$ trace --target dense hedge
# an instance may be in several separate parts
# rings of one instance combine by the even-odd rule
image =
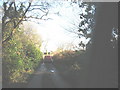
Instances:
[[[8,82],[17,83],[21,83],[26,82],[27,78],[34,72],[35,68],[39,65],[40,61],[42,58],[42,52],[41,52],[39,47],[37,47],[34,43],[29,40],[29,37],[25,36],[24,32],[22,31],[17,31],[12,38],[12,39],[7,42],[3,45],[3,83]]]

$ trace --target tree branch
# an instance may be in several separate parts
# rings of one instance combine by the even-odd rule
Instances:
[[[10,40],[13,34],[13,33],[15,30],[17,28],[24,18],[31,5],[31,3],[29,3],[29,5],[25,11],[23,15],[23,16],[14,27],[14,28],[11,32],[9,36],[3,41],[2,40],[3,45],[6,41]],[[9,8],[12,6],[13,2],[11,3]]]
[[[33,8],[27,11],[30,11],[38,9],[45,13],[49,12],[47,10],[47,12],[43,10],[40,8]]]

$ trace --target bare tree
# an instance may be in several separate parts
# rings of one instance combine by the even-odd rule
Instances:
[[[16,2],[12,1],[3,2],[3,10],[2,25],[2,35],[3,39],[2,42],[3,44],[7,41],[11,39],[11,38],[15,32],[16,30],[22,22],[23,21],[27,21],[31,19],[32,18],[37,19],[41,19],[48,14],[49,10],[48,12],[47,8],[42,8],[45,7],[44,4],[45,3],[40,3],[40,5],[34,5],[34,2],[33,4],[32,0],[29,1],[31,2],[19,2],[19,4],[16,0]],[[30,15],[31,16],[26,15],[30,12],[35,10],[38,10],[42,12],[43,14],[40,16],[34,16],[34,17]],[[25,4],[29,3],[28,4],[28,5]]]

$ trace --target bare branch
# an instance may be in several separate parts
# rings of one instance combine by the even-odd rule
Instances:
[[[14,31],[15,31],[16,27],[17,28],[24,18],[31,5],[31,3],[29,3],[29,5],[25,11],[23,15],[23,16],[14,27],[14,28],[11,32],[9,36],[3,41],[1,42],[4,43],[10,39],[11,39],[12,36]],[[10,8],[12,6],[13,2],[10,4]]]
[[[31,7],[40,6],[44,6],[42,5],[31,5]]]
[[[42,10],[45,14],[40,17],[32,16],[24,17],[27,18],[31,18],[38,19],[42,19],[43,17],[48,15],[49,11],[49,10],[46,12],[39,8],[34,8],[28,11],[30,11],[36,9]],[[44,19],[47,20],[52,18],[47,18],[49,19]]]
[[[43,10],[40,8],[34,8],[27,10],[29,11],[38,10],[36,9],[43,11],[41,12],[47,13],[48,11],[47,12]]]
[[[52,20],[52,18],[42,19],[43,16],[46,16],[44,15],[40,17],[31,16],[27,17],[25,17],[25,21],[27,21],[27,19],[31,19],[44,20]]]

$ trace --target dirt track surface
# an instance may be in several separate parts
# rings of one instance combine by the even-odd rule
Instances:
[[[58,72],[52,63],[44,63],[46,64],[42,63],[38,69],[35,71],[37,72],[35,72],[33,77],[29,83],[26,88],[68,88],[69,87],[70,89],[70,85],[61,78]]]

